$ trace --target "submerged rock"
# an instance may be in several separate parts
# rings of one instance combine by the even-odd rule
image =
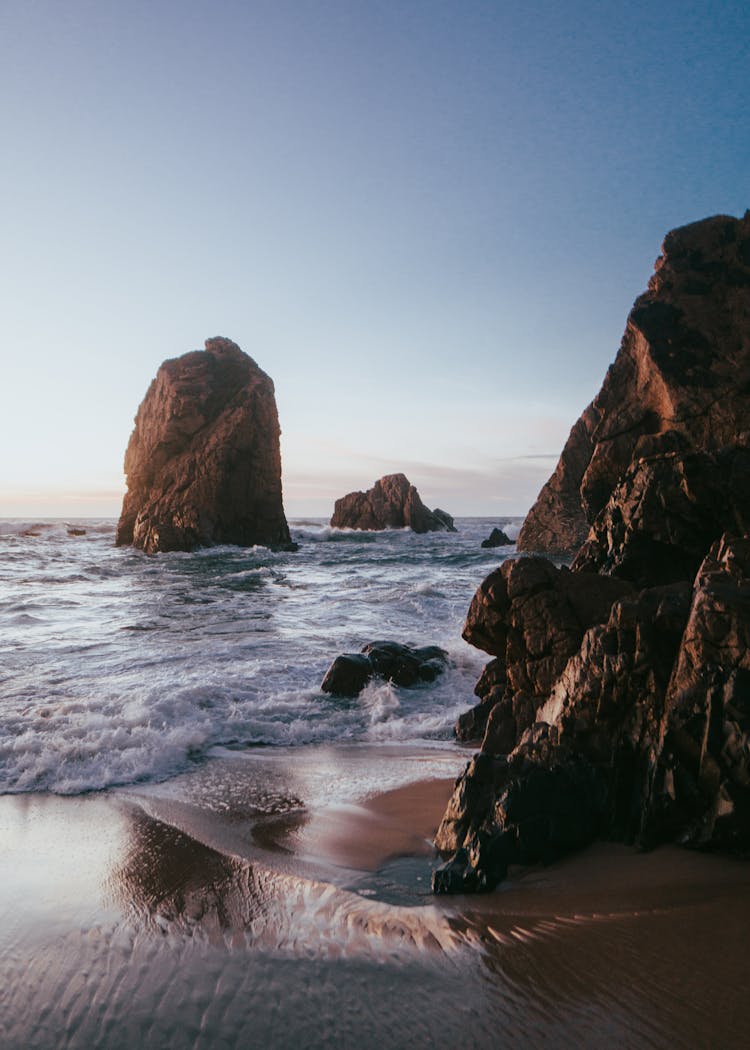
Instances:
[[[487,538],[481,542],[481,548],[495,548],[501,546],[513,545],[513,541],[500,529],[495,526]]]
[[[124,461],[128,485],[115,538],[118,545],[133,545],[147,552],[186,550],[217,544],[256,545],[292,548],[282,503],[279,425],[272,381],[235,343],[219,337],[207,340],[204,349],[165,362],[158,371],[138,411]]]
[[[434,512],[425,507],[416,489],[402,473],[385,476],[377,481],[368,492],[352,492],[336,501],[333,515],[330,523],[333,527],[363,530],[378,530],[407,527],[418,533],[434,531],[456,531],[451,516],[438,508]]]
[[[436,646],[414,648],[404,644],[388,641],[377,641],[367,644],[359,654],[344,654],[336,658],[327,672],[321,685],[321,691],[343,696],[357,696],[370,679],[376,677],[407,687],[423,682],[431,682],[446,669],[448,661],[447,652]]]

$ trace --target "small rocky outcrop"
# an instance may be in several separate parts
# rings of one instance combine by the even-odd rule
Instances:
[[[358,695],[371,678],[380,678],[400,686],[410,687],[423,682],[431,682],[447,668],[448,656],[444,650],[436,646],[414,648],[404,644],[388,641],[378,641],[367,644],[358,654],[342,654],[335,659],[326,674],[321,686],[323,692],[349,697]]]
[[[647,847],[674,841],[750,854],[750,407],[750,213],[743,220],[711,219],[668,235],[649,293],[635,304],[622,347],[599,396],[577,424],[557,469],[527,521],[527,545],[561,549],[572,536],[581,544],[569,570],[535,556],[505,563],[482,583],[469,610],[463,637],[494,656],[476,686],[480,704],[459,721],[467,734],[484,727],[482,749],[460,777],[435,842],[450,859],[434,876],[437,893],[489,889],[505,876],[509,863],[546,862],[601,836]]]
[[[164,362],[151,384],[137,414],[124,460],[128,486],[115,538],[118,545],[133,545],[149,552],[192,549],[217,544],[262,545],[292,549],[282,503],[279,426],[272,380],[232,341],[219,337],[207,340],[204,349]]]
[[[456,531],[452,517],[438,508],[431,512],[423,503],[416,489],[402,473],[385,476],[377,481],[368,492],[352,492],[336,501],[333,516],[330,523],[333,527],[363,530],[378,530],[407,527],[418,533],[434,531]]]
[[[501,529],[494,527],[487,538],[480,543],[482,548],[490,549],[502,546],[508,546],[514,543]]]
[[[648,291],[637,300],[629,316],[621,346],[598,394],[574,425],[556,469],[527,516],[518,539],[518,549],[551,552],[577,550],[632,461],[654,452],[654,442],[662,442],[660,451],[707,452],[748,442],[748,390],[750,386],[750,330],[747,319],[750,296],[750,211],[742,220],[720,215],[674,230],[666,236]]]

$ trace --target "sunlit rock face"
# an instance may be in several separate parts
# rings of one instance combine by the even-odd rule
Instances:
[[[232,341],[219,337],[207,340],[203,349],[163,362],[138,411],[125,458],[128,491],[125,496],[116,539],[118,545],[133,545],[147,552],[186,550],[217,544],[288,546],[291,540],[282,505],[281,467],[279,443],[280,430],[272,380]]]
[[[666,237],[647,292],[637,299],[627,321],[621,346],[598,395],[575,424],[554,473],[542,489],[519,534],[518,549],[541,551],[577,551],[625,472],[641,457],[657,454],[716,450],[750,441],[750,211],[742,220],[720,215],[672,231]]]
[[[452,516],[437,507],[433,512],[424,505],[416,489],[402,473],[385,476],[377,481],[372,488],[365,492],[358,491],[350,493],[336,501],[331,523],[333,527],[367,530],[378,530],[407,527],[418,533],[433,531],[456,531]]]
[[[750,212],[742,220],[715,217],[668,234],[648,292],[634,304],[621,350],[598,396],[574,428],[557,469],[528,518],[518,545],[555,551],[579,548],[569,570],[537,556],[505,563],[481,584],[469,610],[463,638],[495,657],[476,686],[481,702],[458,727],[475,737],[483,727],[482,749],[459,779],[435,841],[440,851],[455,856],[434,876],[438,892],[490,889],[512,864],[551,860],[600,836],[649,846],[672,841],[750,854],[750,284]]]

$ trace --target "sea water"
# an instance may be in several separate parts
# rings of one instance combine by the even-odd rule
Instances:
[[[115,521],[0,521],[0,793],[40,791],[72,794],[171,777],[207,760],[216,748],[291,747],[330,743],[451,743],[453,722],[474,702],[472,688],[486,658],[461,640],[461,625],[476,587],[515,548],[483,549],[480,542],[496,524],[515,537],[519,519],[459,519],[458,532],[417,535],[409,530],[366,532],[333,529],[318,519],[289,522],[299,550],[293,554],[226,546],[152,556],[114,545]],[[332,697],[319,690],[325,671],[337,654],[358,651],[368,642],[385,639],[416,645],[438,644],[449,653],[450,667],[436,682],[406,689],[374,679],[355,700]]]
[[[384,856],[377,869],[354,868],[322,842],[326,826],[356,828],[354,846],[375,826],[365,798],[418,779],[445,788],[471,754],[452,741],[452,723],[474,700],[472,687],[486,658],[459,638],[468,603],[481,579],[515,550],[480,548],[494,524],[515,535],[518,521],[463,519],[456,534],[335,532],[318,520],[291,522],[297,554],[227,547],[153,556],[114,547],[114,522],[0,522],[0,1046],[13,1050],[220,1050],[353,1047],[364,1050],[460,1046],[682,1048],[747,1046],[749,883],[746,865],[672,849],[646,856],[606,843],[551,867],[516,872],[494,895],[433,899],[428,892],[431,855]],[[332,658],[377,639],[444,646],[451,665],[437,681],[406,690],[377,680],[352,700],[326,696],[319,685]]]

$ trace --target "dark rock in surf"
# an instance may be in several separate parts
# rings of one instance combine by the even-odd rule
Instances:
[[[494,527],[488,537],[481,542],[481,547],[490,549],[502,546],[508,546],[514,543],[501,529]]]
[[[502,739],[507,742],[510,728],[507,719],[514,721],[516,740],[534,722],[537,709],[546,699],[569,659],[578,651],[585,633],[592,625],[606,621],[613,601],[633,590],[629,582],[592,574],[575,573],[539,557],[527,557],[505,562],[483,581],[472,600],[463,630],[463,639],[497,657],[484,671],[475,689],[484,697],[490,692],[497,700],[506,699]],[[493,727],[498,727],[499,714],[493,719]]]
[[[357,696],[371,678],[375,677],[406,687],[433,681],[444,671],[448,663],[447,653],[436,645],[416,648],[390,641],[377,641],[367,644],[359,654],[343,654],[335,659],[325,676],[321,686],[323,692],[344,696]]]
[[[207,340],[204,348],[167,361],[161,366],[138,411],[124,460],[128,486],[115,539],[118,545],[133,545],[147,552],[186,550],[217,544],[256,545],[293,549],[282,503],[279,425],[272,381],[235,343],[219,337]]]
[[[408,527],[418,534],[433,531],[456,531],[451,517],[446,512],[438,510],[434,512],[425,507],[416,489],[402,473],[381,477],[368,492],[352,492],[336,501],[333,516],[330,523],[333,527],[363,530],[379,530]]]
[[[335,695],[351,697],[358,695],[372,677],[374,673],[374,668],[369,658],[362,654],[342,654],[334,659],[321,684],[321,691]]]
[[[434,508],[432,512],[434,518],[443,523],[446,531],[455,533],[459,530],[455,527],[454,518],[449,513],[439,508]]]

